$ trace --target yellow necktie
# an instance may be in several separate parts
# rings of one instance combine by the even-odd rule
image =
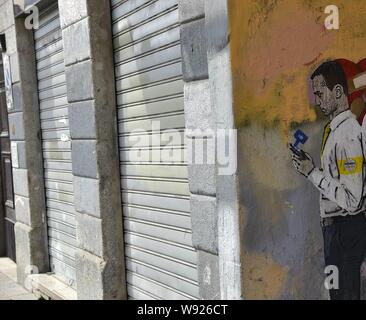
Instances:
[[[324,149],[330,133],[331,132],[330,123],[328,123],[324,129],[322,145],[321,150],[321,155],[323,155]]]

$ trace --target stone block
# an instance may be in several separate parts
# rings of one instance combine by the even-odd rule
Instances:
[[[16,52],[9,55],[10,61],[10,66],[12,79],[12,83],[15,83],[20,81],[20,77],[19,62],[17,53]]]
[[[13,96],[13,109],[8,112],[10,113],[22,111],[23,107],[22,91],[21,84],[20,82],[13,84],[12,88]]]
[[[23,115],[24,116],[23,112],[18,112],[16,113],[12,113],[8,115],[9,123],[9,128],[10,138],[12,141],[19,140],[25,140],[24,121]]]
[[[207,165],[209,164],[197,165],[193,164],[188,166],[190,192],[193,194],[211,196],[216,196],[216,165]]]
[[[68,99],[69,103],[92,99],[94,98],[93,79],[92,65],[92,61],[89,60],[66,67],[66,81],[67,85]]]
[[[100,197],[99,186],[99,180],[87,178],[79,177],[74,177],[74,195],[75,207],[78,212],[88,214],[100,218],[100,200],[99,195]]]
[[[88,101],[85,101],[77,103],[72,103],[69,107],[69,120],[71,135],[72,139],[95,139],[96,137],[95,109],[94,103],[93,99]]]
[[[62,29],[86,17],[88,13],[87,11],[88,1],[91,1],[89,0],[77,0],[79,1],[71,0],[61,0],[63,1],[59,1],[60,21]]]
[[[7,0],[3,2],[3,3],[0,7],[0,33],[14,24],[14,18],[13,5],[13,1],[11,0]]]
[[[183,75],[183,79],[187,82],[197,80],[208,79],[207,45],[206,37],[205,20],[201,19],[196,21],[190,22],[181,26],[181,39],[182,53]]]
[[[218,219],[216,209],[216,198],[198,195],[191,195],[191,208],[192,230],[193,245],[196,249],[201,250],[215,254],[219,253],[218,252],[218,242],[217,244],[218,234],[217,221]]]
[[[204,0],[178,0],[179,15],[179,19],[181,23],[182,23],[199,18],[203,17],[205,13]]]
[[[43,228],[32,228],[24,224],[17,222],[15,225],[16,255],[17,263],[17,279],[19,284],[25,285],[26,278],[31,272],[36,273],[41,273],[48,272],[49,261],[48,261],[47,238]]]
[[[220,289],[220,281],[219,260],[219,256],[202,251],[198,251],[198,280],[199,286],[200,298],[204,300],[221,300]]]
[[[13,176],[14,192],[15,194],[20,196],[29,197],[29,190],[28,171],[25,169],[18,169],[14,168],[13,171]]]
[[[17,157],[18,167],[16,168],[23,169],[27,169],[26,156],[26,143],[23,141],[12,142],[15,144],[16,144]],[[13,167],[14,165],[14,160],[13,158]],[[12,158],[14,156],[16,156],[12,154]]]
[[[74,176],[93,178],[97,179],[98,177],[97,159],[96,140],[74,140],[72,143],[72,162],[73,172]]]
[[[5,33],[6,41],[6,52],[7,54],[11,54],[16,53],[17,50],[16,45],[16,35],[15,26],[13,25],[8,29],[7,29]]]
[[[205,16],[207,35],[207,50],[209,58],[214,54],[219,52],[228,46],[230,37],[229,35],[228,6],[228,1],[218,0],[205,0]]]
[[[31,226],[30,206],[29,202],[29,198],[16,195],[15,195],[14,199],[15,201],[16,221],[26,225]]]
[[[196,81],[185,83],[184,90],[184,102],[186,125],[187,129],[197,130],[201,130],[203,136],[206,130],[210,132],[214,131],[216,127],[215,122],[216,122],[214,110],[213,110],[210,97],[210,88],[208,80],[203,80],[201,81]]]
[[[77,231],[78,247],[88,252],[100,257],[103,257],[103,241],[102,234],[103,236],[102,224],[102,220],[98,218],[85,214],[77,213],[76,217],[77,223]]]
[[[78,250],[76,254],[76,268],[77,290],[78,300],[119,300],[126,299],[125,289],[123,275],[123,270],[120,266],[114,265],[112,260],[106,261],[83,250]]]
[[[65,61],[65,65],[68,66],[91,58],[90,35],[89,18],[85,18],[67,27],[62,31],[63,37],[64,51]]]

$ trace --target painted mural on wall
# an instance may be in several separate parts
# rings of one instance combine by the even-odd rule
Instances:
[[[238,128],[240,203],[243,220],[242,232],[243,250],[243,297],[249,299],[341,299],[359,299],[364,289],[365,269],[362,265],[366,251],[365,188],[365,149],[366,125],[362,123],[365,117],[366,40],[366,4],[362,1],[328,0],[229,0],[230,10],[231,45],[235,120]],[[339,282],[326,282],[337,270]]]
[[[299,173],[308,179],[320,193],[320,212],[324,241],[324,250],[325,266],[334,268],[335,276],[332,283],[328,283],[331,299],[360,299],[361,289],[360,277],[362,264],[366,254],[366,199],[364,147],[366,143],[366,121],[363,127],[364,110],[358,109],[352,112],[352,103],[356,98],[363,99],[363,91],[359,89],[365,87],[364,74],[360,68],[358,75],[358,66],[344,60],[325,62],[318,67],[311,76],[312,87],[315,99],[315,106],[320,109],[329,120],[324,129],[320,153],[321,161],[321,167],[317,168],[311,155],[299,148],[299,143],[306,143],[308,137],[300,130],[295,135],[296,144],[290,144],[293,165]],[[353,73],[353,77],[348,76]]]

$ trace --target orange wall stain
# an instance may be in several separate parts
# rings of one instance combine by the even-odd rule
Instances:
[[[308,78],[312,71],[324,60],[343,58],[357,62],[366,56],[366,25],[364,21],[366,14],[366,8],[364,0],[335,0],[330,3],[326,0],[229,0],[232,65],[235,114],[236,123],[239,128],[252,121],[260,122],[263,126],[275,126],[279,125],[283,133],[287,134],[290,126],[294,123],[312,122],[318,120],[315,110],[308,102]],[[328,15],[324,13],[325,7],[331,4],[338,6],[340,18],[340,30],[327,30],[323,25]]]
[[[248,300],[258,300],[279,299],[286,283],[288,275],[288,268],[280,265],[272,260],[272,258],[267,255],[261,254],[247,254],[244,258],[244,264],[243,268],[244,272],[244,298]]]

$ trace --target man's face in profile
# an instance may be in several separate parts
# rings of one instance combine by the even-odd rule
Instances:
[[[315,102],[316,106],[320,108],[323,113],[327,116],[331,115],[336,109],[336,100],[333,92],[327,87],[326,82],[323,76],[319,75],[314,78],[312,83],[314,95],[315,95]]]

